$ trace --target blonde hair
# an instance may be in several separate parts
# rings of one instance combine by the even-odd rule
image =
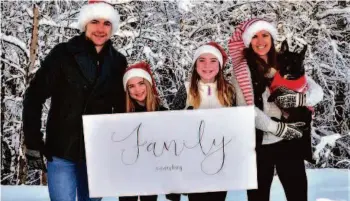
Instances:
[[[146,88],[146,95],[145,102],[146,110],[149,111],[154,111],[158,108],[159,104],[159,99],[155,93],[154,94],[153,89],[149,81],[145,79],[143,79],[144,84],[145,82]],[[135,100],[130,96],[128,87],[127,85],[126,94],[126,112],[135,112]]]
[[[219,64],[219,71],[215,78],[217,85],[217,91],[215,92],[218,98],[221,105],[228,107],[232,106],[234,103],[234,97],[235,95],[233,86],[227,81],[225,79],[223,75],[223,71]],[[189,101],[190,105],[194,107],[195,109],[199,108],[201,101],[201,99],[198,87],[198,83],[200,79],[200,77],[196,69],[196,64],[197,62],[194,63],[191,79],[190,82],[189,97]]]

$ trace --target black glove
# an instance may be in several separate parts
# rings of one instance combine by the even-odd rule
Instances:
[[[277,131],[275,134],[275,135],[284,139],[287,140],[297,139],[302,137],[303,133],[302,127],[306,126],[304,122],[288,123],[279,122],[278,125]]]
[[[301,106],[305,106],[306,102],[306,96],[305,94],[296,92],[292,90],[288,89],[284,87],[279,87],[272,93],[268,99],[269,102],[275,102],[275,104],[281,108],[293,108]]]
[[[193,106],[189,106],[185,109],[188,110],[193,110],[195,108]]]
[[[43,159],[43,154],[38,150],[28,149],[27,147],[25,154],[27,161],[28,169],[37,170],[42,170],[46,172],[47,172],[46,166]]]

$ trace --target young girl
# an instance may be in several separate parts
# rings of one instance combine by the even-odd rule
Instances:
[[[224,78],[223,69],[227,59],[227,55],[222,47],[215,42],[211,42],[198,48],[194,54],[193,65],[193,69],[190,82],[185,82],[184,86],[180,87],[170,108],[173,109],[202,109],[217,108],[230,107],[234,105],[234,92],[233,88]],[[207,200],[224,201],[226,197],[227,191],[222,192],[192,193],[188,195],[190,201],[200,201]]]
[[[150,68],[148,64],[144,62],[142,62],[129,66],[126,70],[123,79],[123,83],[126,94],[126,112],[138,112],[159,111],[166,109],[160,105],[160,103],[154,80],[151,73]],[[140,196],[141,201],[157,201],[157,195],[151,195],[149,196]],[[137,201],[139,196],[129,196],[127,197],[120,197],[118,201]]]
[[[267,102],[270,92],[270,88],[276,72],[278,72],[277,54],[275,50],[274,41],[277,37],[277,29],[270,23],[261,19],[253,19],[240,24],[236,29],[228,45],[233,64],[233,82],[236,92],[236,101],[237,105],[255,105],[257,114],[256,118],[257,160],[258,190],[248,190],[248,201],[269,201],[270,189],[274,174],[274,168],[276,167],[277,173],[285,191],[286,195],[288,201],[307,201],[307,179],[305,170],[304,159],[307,154],[299,150],[306,150],[299,147],[297,141],[303,134],[303,127],[305,123],[299,122],[292,123],[276,122],[269,117],[275,117],[280,119],[282,115],[280,108],[306,106],[313,106],[322,100],[323,94],[322,88],[317,84],[310,77],[306,77],[308,88],[305,94],[299,93],[289,90],[284,90],[275,102]]]

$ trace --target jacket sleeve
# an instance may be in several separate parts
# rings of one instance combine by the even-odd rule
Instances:
[[[308,89],[306,92],[306,106],[314,106],[320,102],[321,101],[322,101],[324,93],[320,85],[317,84],[311,77],[307,76]]]
[[[126,57],[124,55],[120,54],[121,58],[121,64],[122,72],[124,73],[126,69],[128,64],[127,61]]]
[[[255,126],[256,128],[265,132],[267,132],[276,133],[278,125],[278,122],[277,122],[273,120],[259,108],[255,106]],[[236,79],[234,75],[233,76],[232,81],[235,90],[236,92],[236,97],[235,95],[236,101],[236,105],[238,106],[242,106],[246,105],[243,95],[239,88],[239,86]]]
[[[270,117],[257,107],[255,107],[255,126],[256,128],[265,132],[275,133],[277,132],[278,122],[275,121],[270,118]]]
[[[179,88],[179,89],[176,94],[174,99],[170,105],[170,107],[169,105],[170,110],[180,110],[185,109],[186,106],[187,94],[186,88],[184,84]]]
[[[118,52],[117,53],[116,57],[118,57],[118,68],[122,68],[117,72],[120,72],[120,75],[118,75],[118,79],[114,80],[116,81],[116,84],[119,90],[115,90],[115,93],[113,94],[112,113],[125,113],[126,111],[126,95],[123,84],[123,76],[128,64],[127,65],[127,60],[125,56]]]
[[[41,150],[43,145],[43,135],[41,131],[41,120],[43,105],[47,98],[51,97],[59,75],[59,65],[60,61],[59,56],[63,53],[58,51],[64,44],[60,44],[53,48],[41,64],[41,67],[37,71],[34,77],[31,81],[28,88],[27,88],[24,96],[22,117],[23,123],[24,143],[28,148],[37,150]]]

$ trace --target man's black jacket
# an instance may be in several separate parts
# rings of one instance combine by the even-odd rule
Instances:
[[[79,36],[74,37],[66,43],[61,43],[54,47],[42,63],[26,91],[23,106],[23,116],[24,142],[27,148],[41,151],[46,155],[59,157],[73,161],[80,161],[85,159],[85,151],[83,135],[82,115],[87,114],[104,114],[125,112],[125,93],[123,88],[122,79],[127,63],[125,56],[118,52],[114,49],[110,40],[108,40],[98,55],[93,43],[85,38],[85,32]],[[42,139],[44,137],[40,131],[42,124],[41,118],[43,105],[48,98],[51,98],[51,104],[47,119],[46,134],[46,139],[45,146]]]

